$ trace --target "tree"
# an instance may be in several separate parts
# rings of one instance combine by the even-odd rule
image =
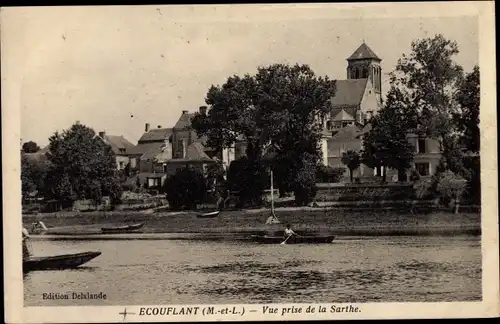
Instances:
[[[418,115],[418,129],[426,135],[432,138],[437,138],[443,146],[447,145],[450,134],[454,133],[452,117],[456,110],[455,98],[457,89],[463,78],[463,69],[452,58],[459,53],[457,43],[446,39],[441,34],[434,37],[413,41],[411,45],[412,51],[409,55],[403,55],[397,64],[396,69],[391,76],[391,85],[399,88],[404,96],[411,104],[413,109]]]
[[[466,75],[463,81],[460,85],[456,98],[459,105],[459,111],[455,114],[454,119],[457,129],[460,135],[460,142],[465,149],[462,155],[463,168],[467,170],[469,174],[467,187],[468,195],[474,202],[480,204],[481,196],[480,171],[480,155],[479,157],[480,145],[479,114],[480,100],[480,74],[479,67],[475,66],[472,72]]]
[[[459,105],[459,110],[454,115],[454,119],[456,126],[462,137],[462,142],[468,151],[473,152],[479,152],[480,148],[479,114],[480,100],[480,78],[479,67],[475,66],[472,72],[467,74],[464,79],[460,84],[456,95],[456,99]]]
[[[402,90],[392,85],[389,91],[387,97],[386,105],[382,108],[377,116],[373,117],[371,122],[372,128],[363,138],[363,150],[361,154],[363,162],[370,167],[379,167],[383,166],[398,170],[398,178],[401,180],[405,178],[406,171],[410,168],[415,154],[415,148],[408,140],[408,133],[418,133],[417,128],[418,119],[416,112],[413,108],[411,102]],[[382,178],[385,183],[385,171]]]
[[[268,183],[268,174],[264,165],[258,162],[250,160],[245,156],[240,159],[231,162],[228,172],[227,179],[227,187],[229,191],[238,191],[238,207],[242,207],[245,204],[255,205],[262,203],[262,191]]]
[[[49,167],[49,163],[43,159],[31,159],[21,150],[21,170],[22,192],[23,196],[25,196],[36,191],[43,191],[46,175],[48,171]]]
[[[281,163],[277,173],[278,187],[287,190],[298,185],[293,179],[298,179],[297,174],[302,169],[306,159],[311,159],[311,154],[319,157],[320,153],[318,145],[323,120],[330,107],[329,99],[335,95],[335,82],[327,78],[317,77],[307,65],[293,65],[275,64],[265,67],[259,67],[256,75],[235,76],[229,77],[224,85],[210,88],[205,102],[211,106],[206,114],[197,114],[191,122],[198,135],[208,137],[208,146],[220,148],[232,146],[238,137],[243,137],[246,142],[246,163],[254,177],[260,178],[259,172],[264,146],[271,142],[278,150],[277,158]],[[263,188],[254,191],[254,195],[260,196]],[[256,197],[246,197],[252,199]]]
[[[341,162],[345,165],[346,165],[349,170],[350,174],[350,178],[351,184],[353,181],[353,172],[359,167],[361,163],[361,159],[359,153],[355,151],[351,150],[347,150],[349,151],[343,153],[341,157]]]
[[[92,129],[77,123],[61,133],[56,132],[50,139],[49,150],[47,156],[50,166],[47,174],[44,192],[45,197],[61,201],[74,201],[80,199],[93,199],[97,204],[103,196],[109,196],[114,204],[119,201],[121,194],[120,181],[116,167],[116,159],[111,147],[103,142]]]
[[[184,167],[176,172],[176,173],[168,177],[164,185],[164,190],[166,194],[169,204],[172,209],[183,209],[181,208],[195,209],[197,204],[202,202],[206,195],[206,186],[205,179],[202,173],[190,167]]]
[[[21,175],[22,191],[23,197],[36,190],[36,185],[32,175],[32,166],[30,162],[22,150],[21,153]]]
[[[308,204],[312,201],[315,196],[317,191],[316,184],[316,179],[317,159],[314,155],[310,154],[306,155],[296,173],[296,180],[293,187],[295,199],[295,203],[299,206],[304,206]]]
[[[40,149],[40,148],[36,143],[32,141],[27,141],[29,142],[25,142],[22,147],[23,152],[28,153],[35,153],[39,151]]]

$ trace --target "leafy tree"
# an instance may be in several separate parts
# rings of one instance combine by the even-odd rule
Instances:
[[[313,155],[309,155],[304,158],[301,165],[298,170],[296,176],[297,178],[294,184],[293,191],[294,189],[295,202],[297,205],[302,206],[309,204],[315,196],[317,191],[316,184],[316,178],[317,158]]]
[[[462,142],[464,143],[467,150],[473,152],[479,152],[480,148],[479,114],[480,100],[480,78],[479,67],[475,66],[472,72],[467,74],[462,82],[460,83],[458,91],[456,95],[456,99],[459,105],[459,111],[455,112],[454,119],[457,129],[461,134],[463,139]]]
[[[311,154],[319,156],[320,152],[318,145],[323,120],[330,107],[329,101],[335,92],[335,82],[327,78],[317,77],[307,65],[293,65],[275,64],[265,67],[259,67],[256,75],[235,76],[229,77],[223,86],[213,86],[209,89],[206,100],[210,107],[205,115],[198,114],[193,118],[192,125],[199,136],[206,136],[210,147],[231,147],[240,135],[246,142],[246,161],[251,173],[255,177],[260,178],[259,172],[264,146],[271,142],[277,147],[278,154],[276,159],[280,161],[280,167],[277,171],[278,186],[285,191],[297,186],[298,172]],[[260,197],[263,188],[253,192]],[[256,197],[246,197],[252,199]]]
[[[416,112],[412,107],[410,100],[399,88],[393,86],[388,92],[386,104],[380,111],[378,115],[372,118],[372,129],[363,137],[363,152],[361,153],[363,162],[371,167],[379,167],[383,166],[398,170],[398,177],[401,181],[406,172],[411,166],[415,153],[415,148],[408,140],[408,134],[411,132],[417,132],[417,116]],[[385,171],[382,179],[385,183]]]
[[[238,207],[241,207],[245,204],[253,205],[262,203],[262,192],[268,183],[268,175],[264,164],[250,160],[245,156],[240,159],[232,162],[229,167],[227,178],[227,186],[230,191],[237,191],[239,199]]]
[[[353,182],[353,173],[361,164],[361,160],[360,156],[358,152],[352,150],[348,150],[348,151],[343,153],[341,157],[341,162],[345,165],[346,165],[350,172],[350,181]]]
[[[49,163],[43,159],[31,159],[27,157],[26,153],[21,150],[21,170],[22,192],[24,196],[35,191],[43,191],[46,175],[49,168]]]
[[[164,190],[166,194],[169,204],[172,209],[183,209],[181,208],[195,209],[197,204],[202,202],[206,195],[206,186],[205,179],[202,173],[190,167],[184,167],[176,172],[176,173],[168,177],[164,185]]]
[[[44,192],[45,197],[61,201],[74,201],[80,199],[93,199],[97,204],[103,196],[109,196],[114,204],[119,201],[121,194],[120,180],[117,172],[115,156],[110,146],[104,143],[91,128],[77,123],[61,133],[56,132],[50,139],[49,150],[47,156],[50,166],[47,174]]]
[[[36,143],[32,141],[27,141],[29,142],[25,142],[22,147],[23,152],[28,153],[35,153],[39,151],[40,149],[40,148]]]
[[[411,108],[417,112],[419,122],[418,129],[428,136],[439,139],[441,145],[445,146],[453,129],[452,117],[456,110],[455,99],[457,89],[463,79],[463,69],[452,58],[459,53],[457,43],[446,39],[441,34],[434,37],[413,41],[411,45],[412,51],[409,55],[403,55],[397,64],[396,69],[391,76],[391,84],[399,88],[404,96],[412,104]]]
[[[21,152],[21,172],[22,192],[23,196],[25,196],[32,192],[36,190],[36,186],[35,181],[32,176],[32,170],[31,168],[32,166],[30,162],[22,150]]]
[[[454,119],[457,129],[460,135],[460,142],[466,151],[462,154],[462,166],[467,172],[466,177],[468,181],[467,186],[468,197],[476,203],[480,204],[481,196],[480,171],[480,155],[479,157],[480,145],[479,114],[480,100],[480,76],[479,67],[475,66],[472,72],[466,75],[463,81],[460,85],[456,98],[459,105],[459,111],[455,114]]]

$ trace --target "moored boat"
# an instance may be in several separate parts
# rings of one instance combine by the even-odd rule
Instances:
[[[287,244],[322,244],[331,243],[336,237],[332,235],[312,236],[314,235],[308,236],[292,236],[287,239],[282,236],[253,235],[252,234],[252,239],[257,242],[261,243],[270,244],[280,244],[284,242]]]
[[[220,211],[213,211],[215,212],[211,212],[200,214],[197,215],[197,218],[213,218],[217,217],[220,213]]]
[[[91,252],[86,252],[74,254],[69,254],[52,256],[38,257],[30,257],[23,261],[23,272],[33,271],[38,270],[49,270],[66,269],[70,269],[75,268],[86,263],[102,254],[96,250]]]
[[[101,230],[102,233],[130,233],[139,231],[143,226],[144,226],[145,222],[137,224],[112,227],[102,227]]]

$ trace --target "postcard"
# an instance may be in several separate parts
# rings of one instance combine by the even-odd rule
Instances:
[[[1,9],[2,136],[5,311],[7,323],[143,322],[456,318],[499,317],[497,126],[494,2],[183,5],[36,7],[10,7]]]

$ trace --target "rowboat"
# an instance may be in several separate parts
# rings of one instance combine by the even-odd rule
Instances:
[[[220,213],[220,211],[213,211],[215,212],[211,212],[200,214],[197,215],[197,218],[213,218],[217,217]]]
[[[83,252],[83,253],[60,255],[55,256],[37,257],[31,257],[26,260],[23,260],[23,272],[39,270],[73,269],[79,266],[86,263],[100,255],[101,255],[101,252]]]
[[[142,223],[122,226],[112,227],[105,227],[101,228],[101,232],[106,234],[109,233],[127,233],[136,232],[138,231],[144,226],[145,222]]]
[[[322,244],[331,243],[336,237],[331,235],[323,236],[292,236],[286,239],[282,236],[253,235],[252,234],[252,239],[257,242],[267,244],[280,244],[284,242],[287,244]]]

